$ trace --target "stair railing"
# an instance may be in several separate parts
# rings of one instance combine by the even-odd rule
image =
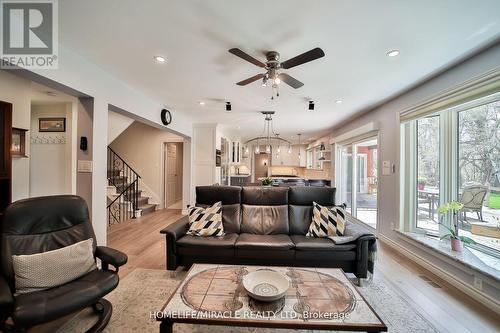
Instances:
[[[108,146],[107,155],[107,173],[108,182],[116,188],[118,196],[107,205],[108,215],[108,224],[110,225],[122,222],[131,218],[136,218],[136,213],[139,206],[139,179],[141,178],[138,173],[117,154],[113,149]]]

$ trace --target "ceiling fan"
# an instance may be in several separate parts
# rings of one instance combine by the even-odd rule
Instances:
[[[283,69],[289,69],[317,59],[326,55],[321,48],[318,47],[283,62],[279,61],[281,55],[275,51],[266,52],[266,57],[267,61],[264,63],[256,59],[238,48],[233,48],[229,50],[229,52],[257,66],[265,69],[265,73],[256,75],[235,84],[240,86],[244,86],[258,80],[262,79],[262,85],[265,87],[270,79],[274,87],[282,81],[294,88],[297,89],[303,86],[304,84],[298,80],[287,74],[282,72]]]

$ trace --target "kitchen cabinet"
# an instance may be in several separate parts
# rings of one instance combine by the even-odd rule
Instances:
[[[231,162],[234,163],[240,163],[241,161],[242,156],[241,145],[239,141],[233,141],[231,144]]]
[[[273,152],[272,159],[272,165],[275,166],[306,167],[306,153],[305,146],[300,145],[293,145],[290,154],[288,148],[289,147],[282,147],[279,154]]]
[[[330,163],[331,161],[331,150],[320,149],[320,147],[317,147],[308,149],[306,154],[307,156],[306,164],[308,169],[323,170],[324,168],[324,163]]]
[[[241,175],[237,176],[231,176],[230,179],[230,185],[233,186],[246,186],[250,184],[250,175]]]

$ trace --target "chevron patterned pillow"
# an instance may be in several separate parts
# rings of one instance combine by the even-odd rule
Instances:
[[[331,236],[343,236],[345,230],[346,220],[346,216],[345,205],[341,206],[335,206],[331,208],[322,206],[313,201],[313,212],[312,221],[310,225],[309,230],[306,236],[323,238]]]
[[[189,218],[189,229],[187,233],[188,235],[199,236],[223,236],[224,234],[223,226],[222,221],[222,202],[217,202],[211,206],[206,208],[198,207],[190,207],[188,212]]]

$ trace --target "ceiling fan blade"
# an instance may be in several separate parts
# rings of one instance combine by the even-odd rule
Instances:
[[[281,67],[285,69],[287,69],[309,62],[315,60],[324,56],[325,56],[325,54],[321,48],[315,48],[295,57],[285,61],[281,63]]]
[[[297,89],[303,86],[304,84],[298,80],[287,74],[283,73],[281,73],[280,75],[279,73],[279,78],[284,82],[290,86],[296,89]]]
[[[256,75],[251,77],[245,80],[241,81],[237,83],[236,84],[240,86],[244,86],[248,84],[263,78],[266,75],[262,74],[258,74]]]
[[[249,55],[243,51],[237,48],[233,48],[229,50],[229,52],[251,63],[255,65],[260,67],[265,68],[266,65],[253,57]]]

